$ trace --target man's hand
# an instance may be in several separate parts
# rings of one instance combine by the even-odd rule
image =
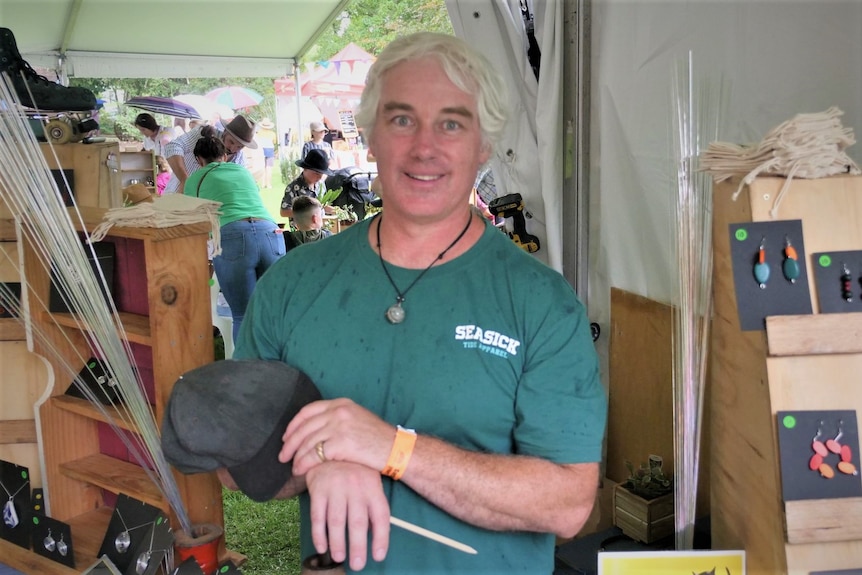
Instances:
[[[385,466],[396,435],[396,428],[381,419],[371,412],[348,399],[341,398],[314,402],[304,407],[292,420],[282,437],[284,444],[278,458],[282,462],[293,460],[293,474],[303,475],[322,462],[324,456],[327,461],[346,461],[364,465],[379,473]]]
[[[377,562],[384,560],[388,551],[390,526],[390,514],[388,502],[383,492],[381,477],[378,472],[360,465],[332,461],[316,466],[307,473],[306,480],[311,502],[310,514],[312,539],[316,552],[323,554],[328,549],[333,560],[337,562],[344,562],[349,556],[351,570],[359,571],[366,565],[368,553],[367,545],[369,527],[371,531],[371,556]]]

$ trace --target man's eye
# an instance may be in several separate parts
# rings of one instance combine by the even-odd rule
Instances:
[[[444,129],[448,131],[456,130],[460,128],[461,126],[460,122],[454,121],[456,120],[448,120],[444,122]]]
[[[393,123],[398,126],[406,126],[410,125],[410,121],[408,117],[404,116],[397,116],[393,118]]]

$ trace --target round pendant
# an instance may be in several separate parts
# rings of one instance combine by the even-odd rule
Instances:
[[[56,542],[51,535],[50,531],[49,529],[49,533],[43,540],[43,544],[45,549],[50,552],[54,552],[56,548]]]
[[[151,555],[150,550],[145,552],[141,553],[136,562],[136,572],[138,575],[142,575],[146,572],[148,568]]]
[[[129,549],[131,541],[128,531],[124,531],[120,532],[115,539],[115,546],[116,550],[120,553],[125,553]]]
[[[404,321],[405,317],[405,311],[401,306],[400,301],[387,309],[386,314],[386,318],[390,323],[394,324],[398,324]]]
[[[60,541],[57,542],[56,545],[57,550],[60,555],[65,557],[67,555],[68,551],[68,547],[66,543],[64,541],[62,537],[61,537]]]

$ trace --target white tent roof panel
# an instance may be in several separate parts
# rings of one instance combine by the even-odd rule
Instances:
[[[290,71],[294,60],[302,55],[332,20],[342,11],[348,0],[255,0],[237,1],[215,0],[0,0],[0,25],[11,29],[23,57],[33,66],[57,68],[63,54],[67,75],[81,77],[188,77],[281,76]]]

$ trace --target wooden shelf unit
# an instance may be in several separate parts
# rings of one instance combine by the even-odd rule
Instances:
[[[133,301],[132,310],[120,313],[127,342],[146,348],[154,360],[145,369],[152,372],[151,398],[159,427],[172,386],[182,373],[214,360],[207,254],[208,223],[201,223],[164,228],[112,228],[105,240],[116,244],[114,303],[122,310],[125,302]],[[72,524],[77,566],[82,568],[94,562],[111,513],[105,493],[125,494],[165,510],[175,528],[180,528],[175,514],[153,482],[138,464],[102,453],[100,431],[108,417],[89,402],[64,395],[71,381],[67,366],[82,369],[81,355],[90,354],[84,332],[72,315],[33,310],[32,321],[49,343],[34,341],[34,351],[48,361],[56,379],[49,399],[39,408],[45,466],[44,484],[51,517]],[[174,472],[179,491],[192,523],[224,525],[221,484],[214,474],[185,475]],[[75,572],[51,561],[49,566],[33,553],[6,549],[15,546],[0,540],[0,556],[13,567],[34,573],[61,574]],[[25,240],[23,248],[29,290],[47,302],[51,282],[36,249]],[[102,219],[105,209],[81,207],[85,230],[92,231]],[[222,543],[221,555],[228,555]],[[119,426],[134,431],[129,424]]]
[[[862,371],[862,313],[819,314],[812,253],[862,249],[862,176],[837,176],[814,180],[794,179],[782,200],[776,219],[769,215],[785,178],[760,178],[745,187],[736,201],[731,200],[739,181],[727,182],[715,186],[713,232],[715,313],[712,330],[710,391],[711,509],[712,544],[714,549],[745,549],[748,575],[859,569],[862,556],[862,497],[783,502],[776,416],[778,411],[831,410],[853,410],[862,417],[862,395],[859,391],[859,375]],[[802,220],[813,315],[768,317],[764,331],[742,331],[739,322],[728,231],[730,224],[776,220]]]
[[[149,189],[152,193],[156,192],[155,182],[158,172],[153,151],[142,150],[138,151],[130,150],[125,150],[120,153],[120,183],[123,188],[131,184],[131,180],[137,179]],[[152,184],[147,182],[152,180]]]

